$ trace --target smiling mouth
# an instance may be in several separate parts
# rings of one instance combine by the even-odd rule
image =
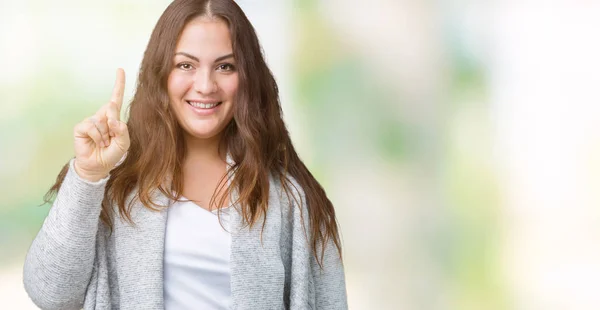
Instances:
[[[204,109],[211,109],[223,103],[222,102],[216,102],[206,103],[194,101],[185,101],[189,104],[195,108]]]

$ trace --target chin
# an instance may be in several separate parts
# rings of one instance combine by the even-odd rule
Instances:
[[[221,126],[210,126],[210,128],[199,128],[199,126],[194,126],[191,124],[189,124],[193,126],[189,126],[183,128],[189,138],[197,140],[211,140],[220,137],[226,126],[227,125]]]

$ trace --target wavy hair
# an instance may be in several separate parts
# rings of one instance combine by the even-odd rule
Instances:
[[[275,177],[280,181],[288,198],[291,192],[303,192],[309,218],[311,250],[321,268],[326,244],[331,240],[342,257],[340,240],[334,208],[323,189],[300,159],[294,148],[283,120],[277,84],[264,59],[258,39],[253,27],[239,6],[233,0],[175,0],[166,9],[159,19],[152,33],[142,61],[134,96],[129,107],[129,117],[127,123],[131,141],[128,153],[123,162],[113,170],[107,184],[100,217],[103,223],[112,229],[114,213],[113,205],[117,205],[120,216],[132,223],[131,210],[134,200],[127,200],[131,192],[145,207],[155,210],[165,207],[156,203],[153,193],[157,190],[170,199],[180,199],[183,186],[182,164],[186,153],[183,132],[170,106],[167,85],[168,76],[173,68],[172,61],[178,39],[187,23],[196,17],[203,16],[222,19],[228,24],[239,75],[239,83],[233,118],[224,130],[221,141],[222,149],[226,149],[233,160],[232,173],[222,178],[209,204],[220,206],[235,189],[242,216],[246,225],[253,226],[262,215],[265,226],[269,194],[269,176]],[[54,184],[45,196],[47,201],[57,193],[68,169],[66,164]],[[293,195],[299,208],[302,195]],[[296,188],[291,178],[295,180],[301,189]],[[221,196],[219,203],[214,200]]]

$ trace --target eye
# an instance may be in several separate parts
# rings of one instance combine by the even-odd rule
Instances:
[[[189,63],[187,63],[183,62],[185,63],[180,63],[176,65],[176,67],[183,70],[188,71],[193,69],[193,66]]]
[[[226,63],[222,64],[221,64],[216,68],[220,71],[224,71],[227,72],[234,71],[235,69],[235,68],[232,64]]]

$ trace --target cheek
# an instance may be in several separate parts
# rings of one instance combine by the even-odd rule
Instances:
[[[183,76],[175,74],[171,74],[168,79],[168,83],[167,84],[169,96],[172,100],[184,94],[186,89],[186,80]]]
[[[229,97],[234,100],[235,95],[236,95],[239,83],[239,81],[237,75],[236,76],[232,76],[231,78],[224,80],[221,84],[221,88],[226,95]]]

